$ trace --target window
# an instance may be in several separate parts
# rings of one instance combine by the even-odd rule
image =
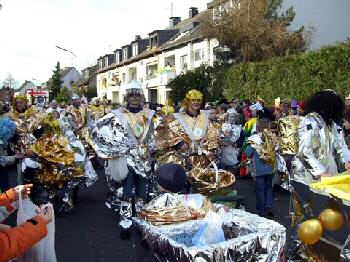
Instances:
[[[123,60],[129,59],[128,58],[128,50],[129,49],[125,48],[123,50]]]
[[[137,78],[137,71],[136,67],[131,67],[133,68],[129,68],[129,79],[128,81],[130,82],[135,80],[136,82]]]
[[[121,61],[120,60],[120,56],[119,52],[116,52],[115,55],[116,59],[116,63],[120,63]]]
[[[125,83],[126,81],[126,73],[122,73],[122,82]]]
[[[150,64],[152,65],[147,65],[146,68],[147,79],[151,79],[156,78],[157,74],[157,70],[158,68],[157,64]]]
[[[107,87],[107,80],[108,79],[104,78],[102,80],[102,86],[105,90]]]
[[[186,70],[188,68],[188,64],[186,63],[188,63],[187,59],[188,61],[187,57],[189,56],[186,55],[184,55],[180,57],[180,66],[181,70]]]
[[[132,56],[134,56],[138,55],[138,44],[136,43],[137,44],[133,44],[132,49]]]
[[[204,50],[202,49],[198,50],[195,50],[194,53],[194,61],[200,61],[204,60]]]

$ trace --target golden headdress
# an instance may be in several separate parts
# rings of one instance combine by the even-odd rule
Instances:
[[[17,101],[21,101],[20,100],[26,103],[27,104],[29,102],[26,96],[20,95],[19,95],[13,98],[13,112],[17,113],[16,106]]]
[[[193,90],[188,91],[184,100],[184,106],[187,107],[188,107],[190,101],[193,100],[198,100],[202,101],[203,99],[203,94],[199,91],[195,89],[191,89]]]

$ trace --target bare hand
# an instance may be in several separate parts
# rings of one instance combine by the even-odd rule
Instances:
[[[33,184],[26,184],[24,185],[19,185],[14,188],[15,195],[15,199],[18,200],[19,196],[20,191],[23,198],[28,198],[30,193],[31,193],[31,190],[33,186]]]
[[[7,231],[11,229],[11,226],[4,224],[0,224],[0,232]]]
[[[31,150],[30,149],[26,151],[26,157],[32,157],[36,154]]]
[[[322,176],[319,177],[323,178],[326,177],[330,177],[332,176],[328,173],[326,172],[320,175]]]
[[[46,222],[46,223],[50,223],[51,222],[53,218],[53,213],[52,208],[51,206],[47,206],[45,207],[39,211],[38,216],[42,217]]]
[[[348,171],[350,171],[350,162],[346,162],[348,163],[345,163],[345,169]]]

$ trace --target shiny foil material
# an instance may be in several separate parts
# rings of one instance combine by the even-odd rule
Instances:
[[[131,136],[130,132],[124,127],[120,118],[113,113],[109,113],[97,122],[90,132],[91,144],[98,156],[104,159],[114,159],[123,156],[127,157],[127,164],[140,176],[144,177],[149,173],[151,162],[150,150],[152,137],[149,135],[146,136],[144,143],[137,144]]]
[[[286,229],[281,225],[275,222],[238,209],[233,209],[228,212],[224,212],[222,208],[219,212],[223,222],[223,228],[226,241],[209,246],[199,247],[193,246],[191,240],[200,227],[204,222],[204,220],[195,220],[171,225],[155,226],[139,218],[134,218],[134,222],[140,231],[143,239],[148,243],[150,248],[153,252],[162,254],[170,261],[179,261],[183,262],[192,261],[259,261],[269,262],[272,261],[283,261],[283,254],[286,241]]]
[[[186,204],[186,200],[181,195],[165,193],[155,198],[151,202],[144,206],[139,215],[141,219],[148,221],[154,225],[158,225],[171,224],[191,220],[199,219],[204,217],[207,212],[211,207],[206,198],[203,202],[203,204],[200,208],[196,209]]]
[[[339,155],[339,160],[344,163],[349,162],[350,160],[350,152],[345,142],[342,129],[341,127],[334,123],[328,127],[322,117],[315,113],[310,113],[301,120],[298,131],[299,145],[299,150],[297,155],[298,159],[296,163],[293,179],[297,181],[308,185],[309,183],[319,179],[321,174],[327,172],[332,175],[337,174],[336,153]]]
[[[20,141],[22,146],[15,145],[15,150],[23,153],[28,149],[29,149],[30,145],[34,144],[36,140],[32,134],[34,130],[38,129],[44,116],[37,107],[33,106],[27,109],[24,113],[18,113],[14,111],[10,112],[8,115],[11,120],[15,122],[17,128],[16,131],[19,136]]]
[[[65,117],[63,117],[60,121],[61,129],[63,134],[67,139],[69,143],[69,145],[72,149],[74,153],[74,159],[75,163],[79,164],[79,166],[82,166],[84,171],[85,185],[88,187],[95,183],[96,182],[98,178],[97,174],[92,165],[90,159],[89,159],[84,146],[80,139],[77,137],[73,131],[69,121],[69,118]]]
[[[196,191],[204,195],[209,195],[220,190],[228,187],[232,185],[235,181],[235,175],[225,170],[205,169],[196,167],[189,172],[188,174],[191,184],[195,187]]]
[[[157,127],[155,131],[156,142],[156,146],[158,150],[158,164],[170,163],[170,162],[179,164],[185,167],[187,171],[195,167],[206,169],[211,162],[217,157],[215,155],[219,149],[220,133],[220,128],[214,127],[208,119],[208,112],[202,110],[201,113],[197,118],[191,118],[184,113],[178,114],[177,118],[170,116],[163,118],[161,123]],[[187,143],[188,149],[184,151],[177,150],[176,147],[181,142]],[[198,136],[194,135],[196,129],[201,130],[201,134]]]
[[[278,121],[279,139],[279,146],[280,154],[284,155],[285,154],[296,155],[298,151],[298,143],[299,145],[298,136],[298,128],[300,120],[300,118],[296,116],[288,116],[283,118],[282,118]]]

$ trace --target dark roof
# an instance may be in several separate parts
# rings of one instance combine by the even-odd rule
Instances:
[[[227,0],[213,0],[213,1],[207,4],[207,8],[210,9],[223,3],[229,1]]]
[[[163,51],[171,49],[179,46],[184,45],[190,42],[204,38],[203,37],[203,36],[200,29],[200,25],[196,27],[191,29],[183,33],[180,33],[175,36],[170,40],[160,47],[160,51]]]
[[[125,60],[119,63],[115,63],[98,71],[97,70],[97,74],[109,71],[116,68],[120,66],[127,65],[131,63],[151,56],[162,52],[163,51],[168,50],[195,40],[202,39],[203,37],[201,33],[199,21],[210,11],[206,10],[201,12],[192,18],[188,18],[182,21],[173,27],[169,27],[165,29],[161,30],[155,30],[148,34],[151,35],[157,32],[173,30],[181,30],[177,34],[160,47],[156,47],[151,50],[147,49],[138,55]],[[187,28],[187,31],[181,32],[183,28]],[[123,48],[130,45],[121,46]],[[194,26],[192,29],[192,25]]]

